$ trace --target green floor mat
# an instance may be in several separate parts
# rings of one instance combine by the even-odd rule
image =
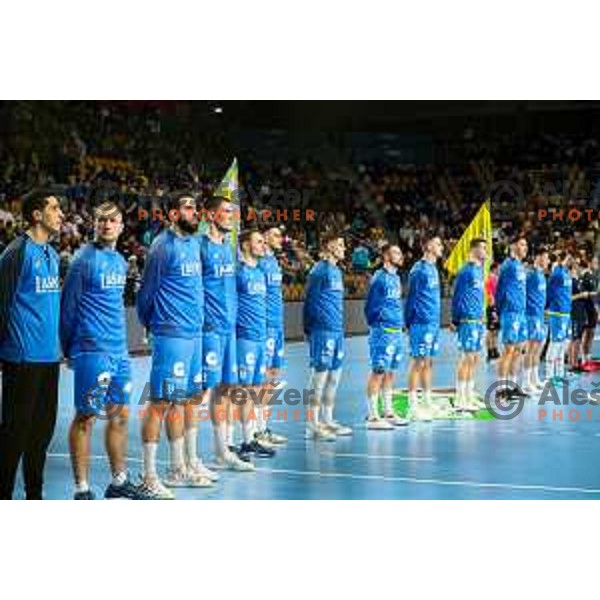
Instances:
[[[408,392],[405,390],[395,390],[393,397],[393,405],[395,410],[400,416],[405,417],[408,411]],[[495,418],[486,408],[474,413],[468,413],[473,416],[462,415],[457,413],[443,420],[494,420]],[[453,400],[455,395],[454,390],[446,390],[443,392],[433,392],[433,401],[442,399]],[[380,412],[384,409],[380,400]],[[483,398],[480,395],[480,398],[483,402]]]

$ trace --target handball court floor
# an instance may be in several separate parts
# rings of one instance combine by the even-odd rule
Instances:
[[[581,420],[568,420],[568,411],[576,407],[546,406],[549,417],[539,420],[537,400],[528,400],[521,414],[512,420],[461,420],[420,423],[390,431],[367,431],[364,424],[366,412],[365,383],[369,371],[367,337],[354,337],[346,340],[344,372],[339,390],[336,413],[339,420],[355,427],[353,436],[339,439],[334,443],[314,443],[303,440],[304,423],[292,419],[292,407],[288,406],[288,421],[271,421],[272,428],[290,437],[274,459],[256,459],[257,473],[222,472],[220,481],[208,489],[176,489],[177,499],[600,499],[600,468],[596,462],[600,452],[600,407],[580,406]],[[73,489],[67,442],[67,433],[72,413],[72,373],[62,368],[58,420],[47,463],[45,496],[49,499],[71,499]],[[149,357],[134,357],[133,362],[134,387],[130,417],[129,468],[134,475],[141,472],[141,448],[139,431],[138,402],[149,373]],[[455,343],[451,333],[444,331],[434,369],[434,387],[454,386]],[[103,448],[103,422],[98,422],[94,431],[90,484],[100,498],[109,479],[109,471]],[[306,384],[308,373],[306,344],[300,342],[287,344],[288,367],[286,375],[288,386],[302,390]],[[200,451],[209,466],[212,458],[212,434],[209,421],[200,424]],[[494,380],[495,365],[482,362],[477,389],[482,390]],[[594,378],[600,381],[599,373],[579,375],[570,385],[592,390]],[[397,387],[405,387],[408,361],[405,357],[397,374]],[[159,454],[159,469],[166,469],[167,443],[163,432]],[[552,409],[563,409],[563,420],[551,420]],[[15,498],[23,497],[20,474]],[[591,420],[586,416],[585,409],[592,409]]]

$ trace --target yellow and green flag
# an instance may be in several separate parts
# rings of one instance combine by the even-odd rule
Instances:
[[[470,250],[469,246],[471,241],[476,238],[484,238],[487,242],[487,259],[484,268],[484,272],[486,276],[491,265],[492,257],[492,229],[490,203],[489,199],[484,202],[475,216],[453,249],[444,266],[453,278],[468,260]]]
[[[234,158],[224,177],[214,193],[215,196],[223,197],[230,201],[234,206],[234,224],[231,236],[231,240],[234,251],[234,256],[236,255],[237,235],[240,223],[240,209],[239,192],[238,169],[237,159]],[[199,223],[199,232],[203,234],[207,232],[209,228],[209,224],[205,219]]]

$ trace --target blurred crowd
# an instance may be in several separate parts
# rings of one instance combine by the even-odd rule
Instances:
[[[467,130],[460,140],[448,142],[434,154],[446,156],[434,164],[398,164],[392,161],[362,162],[323,160],[316,156],[291,160],[257,158],[251,152],[239,157],[242,211],[252,208],[315,210],[316,221],[286,221],[286,244],[281,258],[284,272],[284,287],[287,300],[301,300],[307,271],[317,258],[319,232],[334,227],[344,232],[348,253],[343,266],[349,298],[364,296],[371,273],[377,265],[378,248],[386,240],[399,242],[406,256],[405,272],[420,255],[420,240],[426,231],[437,231],[449,252],[486,197],[491,197],[495,260],[504,258],[511,232],[526,231],[531,245],[548,243],[555,247],[570,246],[591,256],[599,251],[598,193],[595,188],[600,176],[600,146],[596,140],[574,135],[498,134],[484,139]],[[35,186],[51,184],[62,186],[67,218],[57,244],[64,270],[77,249],[90,238],[92,230],[91,206],[99,194],[118,194],[126,210],[126,229],[119,246],[131,266],[127,298],[132,303],[148,247],[163,224],[158,220],[138,218],[138,209],[161,205],[161,198],[174,189],[192,188],[201,200],[213,194],[233,155],[240,153],[222,127],[204,122],[185,104],[153,102],[43,102],[1,103],[0,118],[5,134],[0,137],[0,252],[20,231],[19,200],[23,193]],[[538,208],[594,207],[596,217],[575,222],[538,219]]]

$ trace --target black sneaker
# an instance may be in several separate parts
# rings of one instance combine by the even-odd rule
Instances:
[[[525,398],[530,397],[530,395],[523,391],[520,387],[515,387],[517,388],[512,388],[508,390],[508,394],[509,398],[516,398],[521,397]]]
[[[230,446],[228,446],[229,451],[237,455],[239,459],[245,462],[251,462],[250,452],[244,451],[243,452],[242,447]]]
[[[74,500],[95,500],[95,496],[93,492],[90,490],[86,490],[88,491],[80,492],[75,492],[74,496]]]
[[[128,479],[121,485],[115,485],[111,483],[106,489],[104,495],[105,499],[129,499],[133,500],[140,499],[139,487],[134,484]]]
[[[249,443],[242,443],[240,450],[243,452],[256,454],[255,455],[260,458],[271,458],[275,456],[276,452],[273,448],[266,447],[257,440],[254,440]]]

